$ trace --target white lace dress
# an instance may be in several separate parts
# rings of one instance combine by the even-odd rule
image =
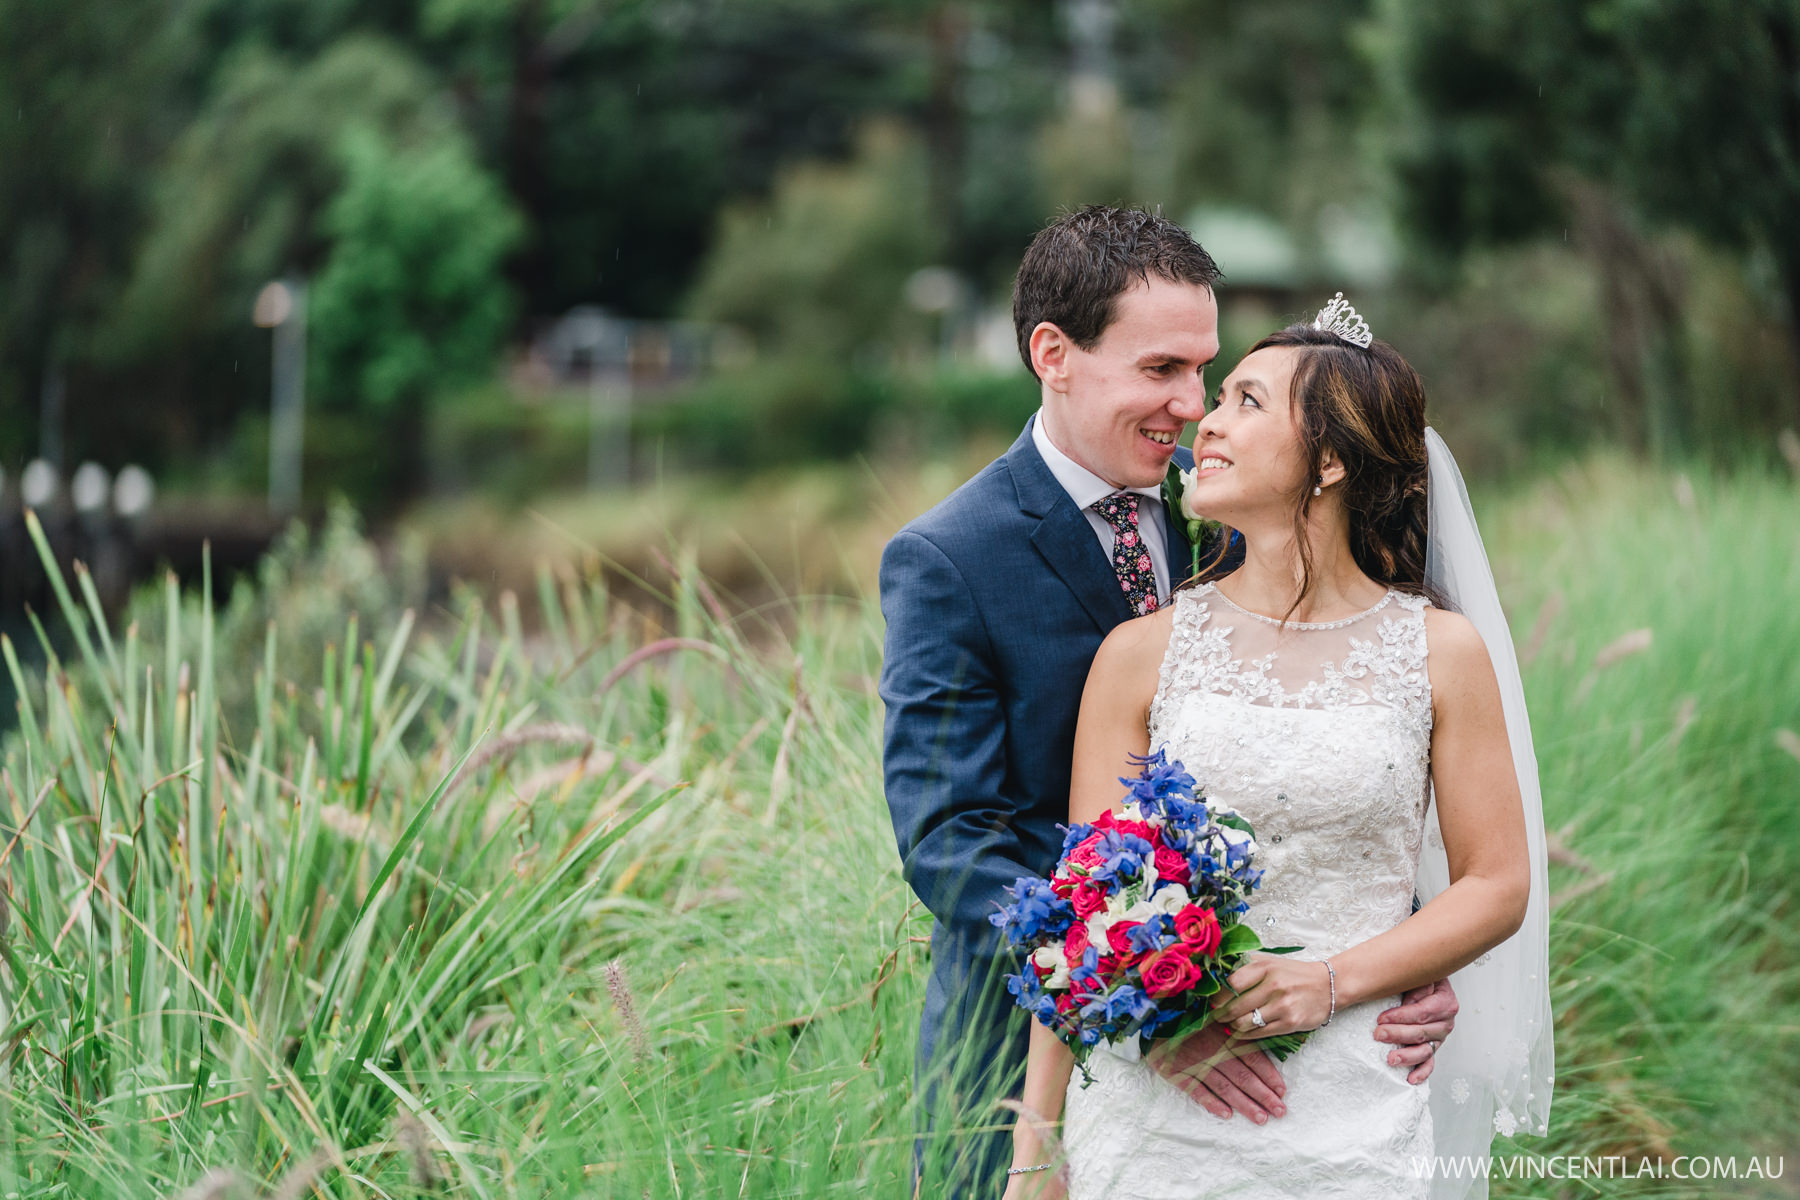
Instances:
[[[1185,764],[1205,794],[1237,809],[1255,828],[1264,876],[1246,915],[1266,945],[1300,945],[1297,958],[1322,960],[1389,929],[1409,917],[1428,798],[1431,704],[1422,598],[1394,591],[1357,617],[1331,623],[1277,623],[1236,607],[1210,584],[1176,593],[1173,633],[1150,714],[1150,742]],[[1221,1122],[1138,1060],[1135,1051],[1099,1050],[1090,1060],[1091,1086],[1073,1073],[1066,1100],[1064,1136],[1074,1200],[1194,1200],[1199,1197],[1423,1197],[1428,1184],[1415,1174],[1414,1159],[1433,1153],[1427,1086],[1406,1083],[1406,1069],[1386,1065],[1390,1047],[1372,1039],[1377,1014],[1400,999],[1396,996],[1344,1008],[1282,1065],[1287,1114],[1260,1126],[1238,1115]]]

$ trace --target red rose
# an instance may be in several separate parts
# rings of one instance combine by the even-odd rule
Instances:
[[[1064,952],[1071,968],[1080,964],[1083,956],[1090,943],[1090,934],[1084,922],[1078,921],[1071,925],[1065,936],[1064,945]]]
[[[1091,881],[1084,881],[1072,894],[1070,898],[1077,920],[1084,921],[1096,913],[1103,911],[1106,906],[1107,898],[1104,885]]]
[[[1103,980],[1113,980],[1123,968],[1118,957],[1111,955],[1103,955],[1098,959],[1097,970]],[[1096,990],[1105,991],[1105,985]]]
[[[1104,835],[1097,833],[1089,836],[1068,853],[1065,860],[1069,865],[1090,868],[1098,866],[1103,861],[1098,849]]]
[[[1054,893],[1064,899],[1068,899],[1073,892],[1079,885],[1081,880],[1074,876],[1058,876],[1052,879],[1051,886]]]
[[[1071,993],[1065,992],[1056,996],[1055,1001],[1056,1011],[1060,1014],[1066,1014],[1078,1007],[1078,1001]]]
[[[1165,845],[1158,844],[1155,848],[1154,859],[1158,881],[1163,882],[1185,884],[1190,879],[1190,867],[1185,854]]]
[[[1040,981],[1047,978],[1054,973],[1054,969],[1047,965],[1037,962],[1034,956],[1030,961],[1033,968],[1036,972]]]
[[[1181,949],[1187,954],[1211,955],[1217,951],[1222,937],[1222,932],[1216,915],[1213,910],[1190,904],[1174,915],[1174,922],[1177,935],[1181,940]]]
[[[1189,961],[1185,948],[1181,946],[1172,946],[1149,956],[1138,966],[1144,989],[1150,997],[1160,999],[1179,993],[1196,983],[1202,972]]]
[[[1134,835],[1148,841],[1152,839],[1155,829],[1145,821],[1139,820],[1119,820],[1114,827],[1122,834]]]
[[[1107,932],[1108,945],[1113,953],[1120,956],[1129,956],[1134,954],[1130,939],[1130,931],[1142,923],[1135,921],[1121,921],[1110,926]]]

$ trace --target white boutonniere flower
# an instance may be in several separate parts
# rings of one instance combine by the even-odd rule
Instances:
[[[1190,502],[1189,493],[1196,476],[1196,469],[1182,470],[1172,460],[1162,487],[1163,498],[1170,518],[1183,524],[1190,547],[1189,577],[1198,573],[1200,566],[1200,550],[1207,534],[1218,530],[1222,525],[1201,515]]]

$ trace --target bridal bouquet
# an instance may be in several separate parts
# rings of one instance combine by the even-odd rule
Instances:
[[[1087,1080],[1086,1057],[1103,1040],[1118,1045],[1136,1036],[1147,1051],[1153,1038],[1179,1036],[1201,1029],[1211,1017],[1210,1000],[1253,951],[1290,952],[1298,947],[1263,947],[1255,931],[1240,919],[1260,879],[1253,828],[1242,817],[1195,794],[1195,782],[1183,766],[1160,751],[1131,761],[1142,768],[1137,778],[1119,780],[1129,788],[1123,810],[1067,829],[1060,860],[1050,879],[1022,876],[1008,890],[1015,900],[989,918],[1026,957],[1024,971],[1006,978],[1012,996],[1072,1049]],[[1305,1040],[1304,1032],[1261,1039],[1259,1047],[1283,1060]]]

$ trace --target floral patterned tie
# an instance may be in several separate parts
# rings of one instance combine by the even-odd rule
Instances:
[[[1141,498],[1137,493],[1120,491],[1095,502],[1091,508],[1109,524],[1114,532],[1112,563],[1121,588],[1134,614],[1140,616],[1156,611],[1158,607],[1157,587],[1152,560],[1139,532],[1139,502]]]

